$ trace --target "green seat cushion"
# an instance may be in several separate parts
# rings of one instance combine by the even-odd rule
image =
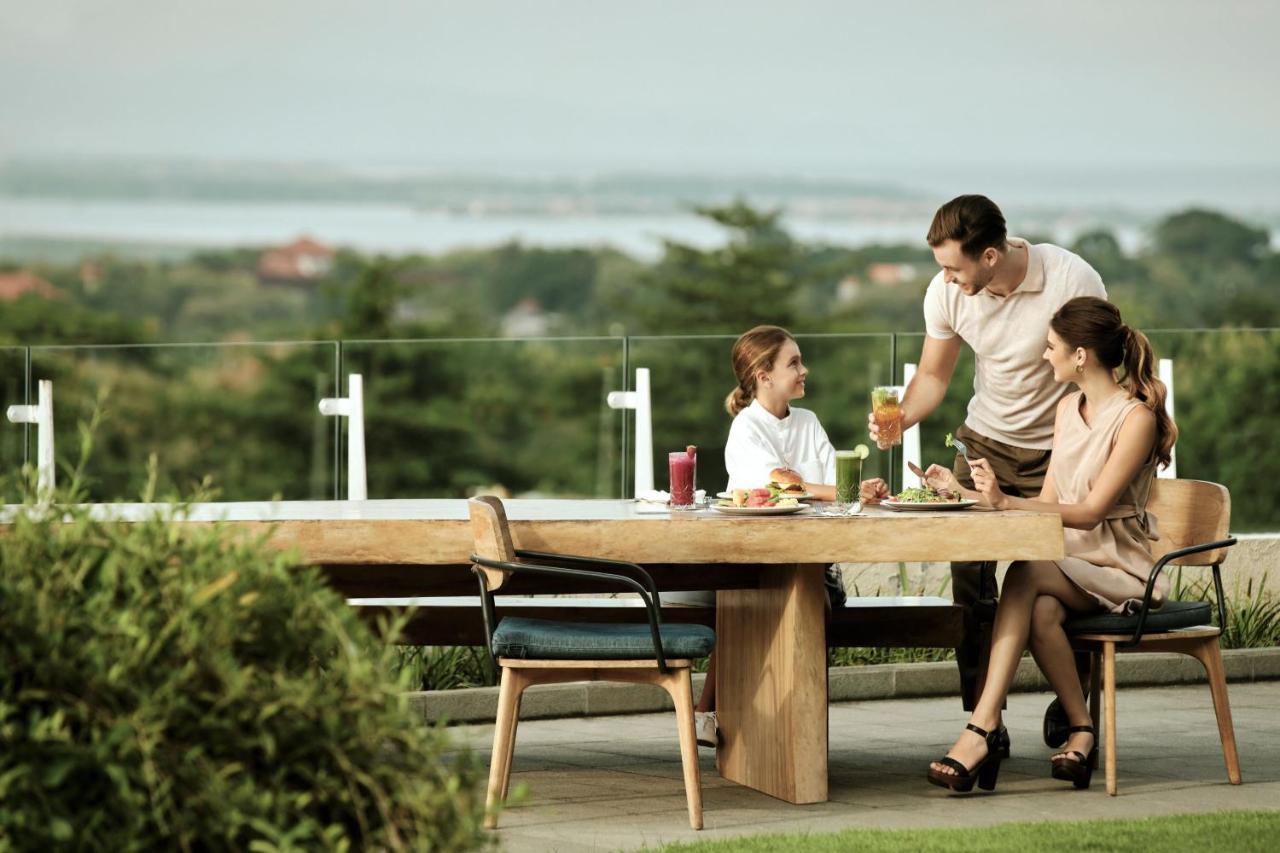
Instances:
[[[1211,622],[1211,603],[1200,601],[1167,601],[1159,608],[1150,610],[1143,628],[1144,634],[1207,625]],[[1107,634],[1132,634],[1138,627],[1138,616],[1101,613],[1067,620],[1064,626],[1068,634],[1102,633]]]
[[[493,652],[495,656],[522,659],[615,660],[652,658],[656,655],[649,624],[603,624],[555,621],[520,617],[508,617],[501,620],[493,636]],[[670,658],[697,658],[709,655],[715,643],[715,632],[707,626],[692,624],[662,624],[660,633],[664,655]]]

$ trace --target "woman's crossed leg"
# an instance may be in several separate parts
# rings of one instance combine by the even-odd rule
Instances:
[[[1068,610],[1088,612],[1098,608],[1097,602],[1072,583],[1053,561],[1019,561],[1012,564],[1006,574],[995,617],[987,676],[982,692],[970,718],[971,724],[992,732],[1001,724],[1001,712],[1023,651],[1030,645],[1034,656],[1061,701],[1072,725],[1086,725],[1090,722],[1069,642],[1061,626]],[[975,733],[965,729],[947,755],[967,767],[973,767],[985,757],[987,748],[985,741]],[[1094,736],[1076,732],[1063,748],[1088,753]],[[930,766],[941,773],[955,773],[954,769],[936,762]]]

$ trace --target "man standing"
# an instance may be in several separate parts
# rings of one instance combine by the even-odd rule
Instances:
[[[918,369],[902,399],[903,431],[926,418],[943,401],[964,341],[976,355],[974,390],[964,423],[955,430],[974,458],[987,458],[1005,493],[1028,497],[1038,496],[1048,467],[1056,406],[1068,388],[1053,382],[1052,370],[1043,359],[1050,317],[1068,300],[1080,296],[1107,297],[1100,276],[1084,259],[1053,244],[1035,244],[1007,235],[1005,217],[992,201],[981,195],[962,195],[944,204],[935,214],[926,238],[941,269],[928,286],[924,301],[926,335]],[[977,624],[972,615],[977,602],[992,600],[997,594],[994,562],[952,563],[953,600],[970,611],[965,625]],[[979,634],[969,630],[962,647],[957,649],[965,710],[971,710],[978,692],[982,652]],[[953,467],[958,480],[972,488],[968,463],[958,453]],[[868,416],[871,436],[883,450],[890,446],[880,440],[873,416]]]

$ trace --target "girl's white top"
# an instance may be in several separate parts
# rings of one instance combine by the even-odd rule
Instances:
[[[734,418],[725,447],[725,462],[729,478],[728,489],[764,487],[773,468],[783,467],[797,471],[806,483],[835,484],[835,450],[817,417],[812,411],[791,406],[787,417],[778,418],[769,413],[756,399]]]

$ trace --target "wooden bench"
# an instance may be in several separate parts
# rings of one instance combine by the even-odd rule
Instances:
[[[941,597],[920,596],[916,597],[856,597],[848,599],[844,607],[833,609],[828,618],[826,635],[828,647],[919,647],[952,648],[958,645],[964,630],[964,609]],[[408,607],[416,608],[398,640],[405,645],[442,646],[484,646],[485,638],[478,596],[435,596],[422,598],[350,599],[349,603],[359,608],[361,616],[372,621]],[[646,616],[641,600],[632,598],[499,596],[494,597],[498,617],[509,616],[556,620],[619,623],[645,622]],[[663,621],[715,625],[715,609],[711,607],[663,606]]]

